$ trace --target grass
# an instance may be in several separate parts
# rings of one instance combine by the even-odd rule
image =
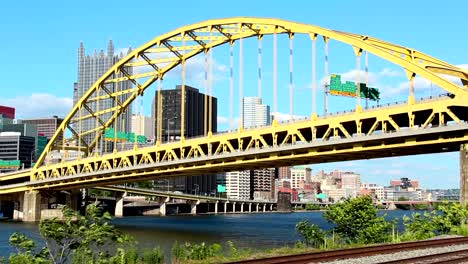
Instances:
[[[261,250],[255,251],[251,249],[241,249],[237,251],[237,254],[233,255],[220,255],[204,260],[189,260],[183,263],[192,264],[206,264],[222,263],[231,262],[250,259],[259,259],[280,256],[294,255],[298,254],[316,252],[318,249],[303,247],[305,248],[295,247],[287,247],[282,247],[273,249]]]

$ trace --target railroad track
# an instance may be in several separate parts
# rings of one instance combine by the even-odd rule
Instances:
[[[468,243],[468,237],[455,237],[457,238],[438,239],[412,242],[408,242],[393,244],[372,246],[339,250],[315,252],[296,255],[283,256],[260,259],[247,260],[235,262],[231,262],[232,264],[236,263],[241,264],[274,264],[287,263],[296,264],[315,263],[345,259],[355,258],[385,254],[395,253],[403,251],[423,249],[448,246]],[[458,251],[432,255],[418,258],[408,259],[409,262],[401,262],[407,260],[402,260],[391,262],[382,262],[382,264],[399,263],[421,263],[468,263],[468,250],[461,250],[463,251]],[[439,259],[443,262],[428,262],[428,260],[438,261]],[[462,262],[453,262],[458,260]]]
[[[443,253],[433,254],[425,256],[422,256],[391,261],[380,262],[377,264],[436,264],[443,264],[468,263],[468,250],[459,250],[457,251],[447,252]]]

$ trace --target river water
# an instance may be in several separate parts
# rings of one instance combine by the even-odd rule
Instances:
[[[164,217],[154,216],[133,216],[114,219],[113,224],[122,231],[136,238],[139,248],[159,246],[168,254],[175,241],[200,243],[201,242],[223,244],[230,240],[239,248],[246,247],[257,248],[271,248],[294,244],[299,238],[294,229],[297,222],[305,219],[326,229],[332,226],[322,218],[322,212],[296,212],[292,213],[270,213],[205,215],[169,216]],[[37,225],[15,222],[0,222],[0,256],[8,256],[12,249],[8,244],[8,238],[12,233],[17,231],[22,232],[40,242],[40,237]],[[404,214],[409,215],[412,211],[396,211],[386,211],[389,220],[397,217],[401,219]]]

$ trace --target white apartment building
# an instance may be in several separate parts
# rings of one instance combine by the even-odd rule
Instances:
[[[250,200],[250,171],[242,171],[226,172],[226,188],[227,198],[231,199],[244,200]]]
[[[311,180],[311,172],[312,172],[311,168],[304,166],[296,166],[291,168],[291,188],[295,189],[299,189],[301,181],[302,182],[310,182]]]
[[[365,189],[371,190],[375,195],[377,200],[380,201],[384,201],[385,199],[385,191],[383,186],[372,183],[363,183],[361,187]]]
[[[131,118],[131,132],[135,133],[137,135],[143,135],[148,139],[153,139],[154,135],[154,131],[153,124],[151,117],[142,115],[140,114],[133,114]]]
[[[257,97],[243,97],[243,127],[246,128],[253,127],[271,125],[270,106],[262,104],[262,99]]]
[[[274,184],[274,169],[258,169],[260,170],[248,171],[239,171],[226,173],[226,187],[227,197],[233,199],[243,199],[248,200],[251,198],[258,200],[268,200],[273,198]],[[242,107],[243,127],[246,128],[270,125],[271,121],[270,111],[268,105],[262,105],[262,102],[261,98],[255,97],[244,97]],[[252,191],[253,197],[250,196]],[[251,177],[253,177],[252,182]]]

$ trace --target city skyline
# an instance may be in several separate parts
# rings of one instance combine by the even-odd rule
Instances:
[[[38,62],[46,62],[57,73],[52,75],[40,70],[31,74],[31,81],[27,80],[17,83],[6,80],[4,92],[0,104],[16,106],[19,118],[36,117],[49,117],[55,114],[63,116],[72,104],[69,86],[76,79],[76,46],[81,39],[92,49],[98,49],[111,38],[118,44],[117,52],[129,46],[136,47],[158,35],[184,25],[210,18],[197,15],[187,18],[177,18],[157,27],[148,23],[141,32],[135,33],[130,26],[121,24],[115,27],[122,27],[128,30],[111,29],[101,26],[95,30],[91,24],[102,24],[108,16],[100,17],[97,13],[90,11],[90,21],[80,25],[71,23],[72,30],[65,32],[64,28],[72,22],[62,14],[39,19],[39,25],[46,23],[53,23],[55,19],[64,18],[65,25],[55,25],[47,32],[62,32],[66,37],[60,39],[52,35],[47,43],[38,43],[37,47],[27,47],[31,50],[14,58],[7,54],[7,59],[13,63],[2,71],[16,80],[21,79],[13,69],[18,69],[21,65],[15,64],[21,61],[23,56],[35,57],[32,67]],[[390,11],[380,10],[378,20],[371,10],[379,10],[378,5],[362,2],[371,9],[365,18],[346,19],[344,12],[336,9],[332,20],[327,15],[327,4],[317,4],[317,8],[323,10],[324,15],[318,14],[312,19],[304,14],[292,14],[299,9],[299,3],[281,10],[270,7],[256,11],[255,16],[265,16],[276,17],[281,11],[281,17],[300,22],[309,23],[336,29],[359,33],[364,33],[421,50],[456,65],[462,65],[468,62],[467,52],[462,48],[467,41],[458,33],[447,39],[433,40],[433,31],[443,30],[448,34],[457,32],[457,28],[448,28],[426,20],[423,22],[416,19],[423,15],[413,14],[401,14],[395,7],[388,7],[401,17],[399,21],[391,20]],[[373,182],[385,181],[389,178],[410,177],[418,179],[426,179],[430,186],[458,187],[459,178],[458,153],[441,154],[346,162],[315,165],[311,166],[314,171],[331,168],[353,168],[364,177],[374,178]],[[17,24],[13,29],[3,29],[8,39],[22,39],[31,29],[23,27],[34,23]],[[461,2],[455,10],[444,6],[436,6],[426,11],[427,16],[438,14],[448,16],[467,3]],[[372,69],[375,78],[398,74],[394,69],[383,66]],[[234,9],[235,10],[219,12],[219,16],[254,15],[253,11]],[[14,15],[20,7],[13,4],[7,4],[6,9],[11,11],[3,18],[14,21]],[[467,24],[466,17],[451,17],[457,25]],[[2,44],[3,50],[14,51],[19,49],[7,42]],[[392,92],[398,98],[399,83],[394,83]],[[218,120],[225,120],[228,116],[225,109],[218,116]],[[337,72],[353,74],[349,68],[337,69]],[[72,5],[72,14],[78,14],[81,7]],[[31,107],[37,107],[37,116],[31,116]],[[41,10],[46,12],[45,7],[38,6],[29,10]],[[372,18],[380,23],[364,23]],[[279,109],[281,114],[288,113],[287,108]],[[308,106],[297,110],[299,116]],[[50,102],[50,106],[38,104],[45,101]],[[30,13],[31,19],[38,19],[37,15]],[[413,26],[410,30],[404,27],[405,23]],[[30,37],[46,32],[39,30]],[[308,83],[304,81],[300,84],[305,88]],[[116,6],[112,9],[118,10],[123,7]],[[340,3],[343,7],[349,3]],[[52,55],[52,60],[45,59]],[[26,107],[23,102],[30,102]],[[146,107],[145,112],[149,111],[150,107]],[[450,49],[442,48],[449,45]],[[302,93],[298,88],[297,93]]]

